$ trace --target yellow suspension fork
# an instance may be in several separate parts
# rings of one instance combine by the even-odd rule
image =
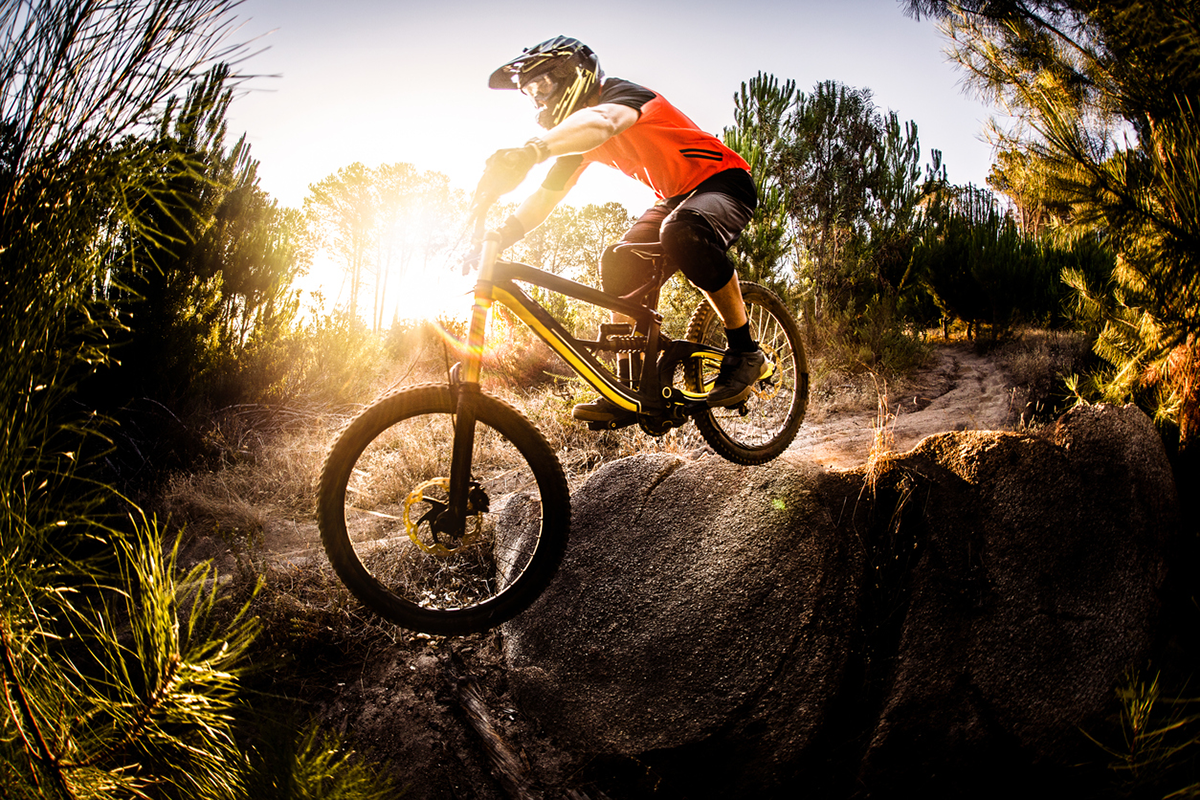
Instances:
[[[492,301],[492,287],[493,267],[499,252],[499,235],[492,231],[484,237],[481,247],[480,268],[467,338],[467,352],[460,382],[456,388],[456,409],[449,492],[449,511],[454,535],[461,536],[465,530],[471,474],[477,399],[480,395],[479,383],[488,315]]]

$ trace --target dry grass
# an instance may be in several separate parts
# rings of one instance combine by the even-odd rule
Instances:
[[[888,460],[895,448],[894,427],[897,415],[891,411],[887,381],[872,375],[875,379],[877,410],[876,419],[872,426],[873,430],[873,438],[866,463],[865,480],[868,487],[873,493],[878,479],[885,469]]]
[[[1016,332],[1014,337],[994,350],[991,355],[1010,377],[1014,387],[1012,409],[1014,426],[1020,429],[1038,428],[1056,419],[1066,408],[1069,402],[1064,380],[1069,376],[1086,372],[1094,360],[1089,337],[1079,332],[1024,329]]]
[[[810,425],[822,423],[829,415],[847,412],[859,412],[878,405],[878,377],[870,372],[853,373],[838,369],[822,369],[818,366],[810,375],[811,385],[805,423]]]
[[[222,465],[215,469],[201,472],[176,474],[169,479],[161,496],[146,505],[161,518],[168,521],[172,530],[184,532],[185,540],[216,535],[233,545],[261,535],[269,517],[311,518],[315,510],[315,492],[321,466],[336,433],[350,418],[348,410],[340,413],[326,409],[302,411],[274,412],[276,419],[287,418],[288,424],[264,424],[238,437],[236,449],[226,447]],[[227,422],[220,429],[228,432],[233,426]]]
[[[159,508],[198,530],[237,535],[261,530],[266,515],[312,518],[317,480],[325,457],[339,430],[353,417],[359,408],[239,409],[230,411],[213,429],[229,456],[219,471],[175,477]],[[635,426],[616,431],[592,431],[571,417],[572,405],[592,399],[594,393],[578,380],[553,379],[535,389],[515,388],[511,376],[489,374],[485,390],[524,412],[557,452],[572,489],[578,486],[603,464],[634,454],[648,452],[690,454],[706,446],[693,424],[654,438]],[[1062,377],[1083,368],[1090,353],[1086,338],[1076,334],[1041,331],[1022,331],[1019,336],[993,352],[1018,387],[1014,397],[1022,426],[1034,425],[1039,418],[1060,412]],[[814,367],[807,424],[818,424],[829,414],[875,408],[880,410],[871,457],[888,452],[892,418],[887,409],[888,379],[867,371],[856,373],[824,368],[818,362]],[[378,393],[414,383],[444,380],[445,356],[429,352],[419,365],[400,359],[378,385]],[[516,371],[520,373],[542,357],[534,353]]]

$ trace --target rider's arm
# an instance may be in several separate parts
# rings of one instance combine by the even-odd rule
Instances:
[[[610,103],[582,109],[572,114],[541,137],[550,157],[586,152],[595,148],[622,132],[638,120],[640,112],[628,106]],[[566,195],[570,187],[560,190],[547,188],[544,184],[524,201],[515,214],[526,232],[531,231],[542,223]]]
[[[557,191],[541,186],[521,204],[514,214],[526,233],[534,229],[544,222],[556,206],[567,194],[567,190]]]
[[[545,144],[551,157],[586,152],[596,148],[633,125],[639,119],[639,111],[626,105],[607,103],[578,110],[540,137]]]
[[[542,158],[588,152],[628,128],[639,119],[639,111],[624,105],[614,104],[599,104],[576,112],[541,137],[543,151]],[[502,249],[517,241],[544,222],[556,206],[566,195],[570,188],[569,183],[560,189],[541,186],[523,202],[502,229]]]

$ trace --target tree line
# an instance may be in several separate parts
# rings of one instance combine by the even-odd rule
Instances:
[[[406,277],[440,262],[455,242],[467,198],[441,175],[404,164],[353,164],[313,184],[302,209],[283,208],[258,187],[256,164],[244,139],[231,140],[225,119],[237,78],[229,67],[243,50],[232,38],[234,2],[223,0],[14,0],[0,7],[0,302],[3,445],[0,449],[0,665],[6,702],[0,708],[0,782],[14,797],[238,796],[254,782],[253,748],[239,736],[237,682],[255,623],[236,613],[217,622],[217,597],[204,571],[175,575],[161,531],[121,492],[166,468],[203,463],[205,433],[193,421],[231,404],[342,403],[367,391],[388,333],[404,326],[395,302]],[[1200,51],[1195,5],[1174,0],[1046,0],[1042,2],[908,0],[908,13],[939,18],[971,82],[1015,111],[1017,124],[999,130],[989,188],[953,185],[937,150],[923,151],[915,123],[876,106],[869,90],[826,80],[803,92],[792,81],[761,73],[741,86],[724,138],[750,162],[762,202],[733,252],[743,277],[772,287],[801,313],[816,351],[871,369],[906,363],[927,328],[953,319],[994,334],[1017,321],[1079,327],[1091,333],[1106,367],[1072,384],[1081,398],[1139,402],[1157,417],[1174,446],[1186,453],[1200,431],[1200,271],[1196,268],[1200,137],[1196,114]],[[509,254],[593,283],[601,253],[632,221],[626,209],[612,204],[560,209]],[[307,308],[296,283],[322,250],[332,255],[345,277],[325,307]]]
[[[1200,184],[1200,108],[1200,46],[1196,4],[1182,0],[1057,1],[971,0],[957,4],[936,0],[908,0],[909,14],[940,19],[956,58],[974,87],[1012,111],[1014,124],[995,130],[997,155],[990,182],[1013,201],[1028,232],[1069,247],[1100,248],[1112,259],[1111,269],[1090,271],[1074,267],[1063,271],[1081,315],[1096,337],[1096,352],[1108,365],[1079,383],[1082,395],[1120,403],[1134,398],[1173,432],[1171,438],[1184,450],[1200,436],[1200,271],[1197,267]]]

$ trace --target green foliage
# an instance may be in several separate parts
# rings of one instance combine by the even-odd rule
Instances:
[[[1110,273],[1112,263],[1092,236],[1061,247],[1048,238],[1037,240],[1024,234],[1010,215],[1002,211],[991,192],[973,187],[940,192],[927,207],[921,238],[912,255],[912,272],[924,283],[946,316],[967,322],[970,329],[986,323],[994,336],[1019,321],[1047,326],[1062,326],[1068,318],[1066,287],[1061,279],[1065,270],[1080,271],[1096,279]]]
[[[915,216],[920,199],[931,190],[921,178],[919,163],[920,146],[915,123],[901,124],[896,112],[879,113],[867,89],[852,89],[829,80],[816,86],[812,94],[800,94],[789,118],[786,138],[779,155],[779,174],[804,260],[800,265],[812,293],[811,311],[819,318],[825,309],[882,292],[894,295],[903,290]]]
[[[390,777],[344,746],[338,736],[322,732],[315,724],[297,734],[283,726],[272,726],[255,737],[259,743],[251,757],[253,764],[245,786],[245,796],[260,800],[392,800],[403,795]]]
[[[861,307],[841,307],[829,311],[823,319],[818,344],[822,368],[841,370],[851,373],[870,372],[887,376],[903,374],[920,366],[928,355],[928,348],[922,339],[920,330],[916,330],[897,307],[895,299],[885,295],[875,295],[865,300]]]
[[[1000,185],[1030,207],[1070,230],[1103,236],[1118,258],[1112,282],[1100,296],[1094,282],[1073,279],[1084,305],[1104,322],[1096,350],[1112,368],[1091,378],[1100,396],[1110,400],[1139,399],[1162,421],[1178,427],[1182,448],[1200,434],[1200,273],[1200,123],[1195,112],[1200,98],[1200,41],[1195,4],[1186,0],[1140,0],[970,4],[953,11],[947,3],[912,1],[910,10],[943,16],[958,59],[978,86],[1014,113],[1018,124],[1000,138],[1007,160],[998,176]]]
[[[1103,741],[1089,734],[1089,738],[1101,747],[1110,760],[1107,766],[1122,795],[1176,798],[1200,796],[1200,782],[1196,782],[1192,762],[1200,742],[1200,710],[1196,698],[1173,698],[1163,696],[1158,673],[1150,678],[1131,670],[1117,690],[1119,709],[1119,735]]]
[[[919,136],[914,122],[902,123],[895,112],[880,113],[868,89],[854,89],[832,81],[819,82],[811,93],[797,92],[794,84],[760,73],[735,96],[735,126],[724,131],[727,143],[747,159],[759,187],[761,205],[735,250],[742,274],[775,287],[783,296],[795,298],[803,305],[810,341],[852,369],[878,364],[881,355],[919,349],[899,342],[927,321],[932,308],[910,269],[921,200],[945,182],[938,152],[925,180],[921,177]]]
[[[256,166],[243,139],[227,150],[225,143],[225,117],[232,94],[226,87],[228,68],[218,66],[191,88],[183,104],[171,99],[154,140],[130,142],[128,147],[146,154],[154,166],[151,186],[136,208],[137,226],[123,230],[119,249],[113,255],[106,280],[106,293],[129,333],[117,341],[120,366],[107,372],[89,388],[111,408],[145,396],[180,414],[195,408],[247,400],[232,377],[252,338],[261,342],[288,332],[300,305],[291,283],[307,266],[310,257],[297,213],[280,208],[257,187]]]
[[[244,609],[223,608],[215,576],[204,565],[181,575],[155,524],[97,478],[114,428],[77,391],[81,383],[111,363],[113,342],[126,331],[112,301],[119,293],[115,270],[132,282],[153,265],[149,253],[174,253],[198,196],[178,190],[194,173],[178,150],[134,138],[171,114],[171,95],[207,66],[227,25],[228,2],[116,2],[103,4],[48,0],[5,4],[0,10],[0,154],[0,477],[0,684],[0,783],[7,798],[243,798],[247,760],[235,736],[245,652],[257,628]],[[314,753],[313,770],[343,769],[341,763]],[[195,293],[197,311],[217,296]],[[244,340],[268,324],[258,316]]]
[[[735,95],[734,126],[725,129],[723,136],[726,145],[742,156],[748,163],[758,191],[759,204],[746,228],[731,250],[741,278],[766,286],[783,298],[788,296],[786,262],[793,252],[788,223],[788,207],[778,173],[777,159],[783,143],[785,117],[795,102],[796,84],[790,80],[781,85],[776,77],[760,73],[748,83],[743,82],[739,94]]]
[[[18,556],[3,563],[5,587],[20,588],[20,594],[6,593],[2,621],[6,696],[10,698],[0,770],[31,796],[64,797],[118,797],[175,790],[199,797],[239,797],[243,761],[232,731],[241,658],[254,634],[255,624],[240,613],[215,625],[216,584],[203,566],[176,580],[174,558],[162,558],[162,542],[154,526],[141,521],[130,538],[115,531],[105,531],[116,568],[110,576],[93,564],[63,558],[61,547],[38,536],[6,537]],[[51,555],[59,560],[53,570],[29,568]]]
[[[839,289],[849,289],[844,280],[854,281],[859,259],[848,259],[848,251],[855,252],[864,232],[870,182],[871,163],[879,140],[878,116],[869,90],[853,89],[829,80],[818,84],[811,94],[799,94],[794,114],[788,118],[787,139],[780,155],[780,178],[786,192],[790,212],[805,259],[802,266],[812,288],[811,314],[818,319],[828,306],[845,298],[831,296]]]
[[[9,4],[2,14],[6,69],[0,69],[6,156],[0,187],[0,303],[3,443],[0,447],[0,635],[6,701],[0,723],[0,768],[6,788],[15,796],[110,797],[176,791],[196,796],[237,796],[242,766],[229,723],[237,680],[236,662],[254,627],[238,616],[219,635],[209,626],[216,596],[201,570],[176,581],[155,528],[134,515],[125,534],[115,526],[122,501],[94,478],[93,464],[104,445],[103,420],[72,401],[76,383],[106,362],[117,323],[102,294],[119,229],[153,235],[136,211],[140,204],[155,197],[158,161],[144,148],[112,139],[142,124],[207,52],[222,26],[224,3],[165,4],[151,25],[141,4],[42,3]]]

